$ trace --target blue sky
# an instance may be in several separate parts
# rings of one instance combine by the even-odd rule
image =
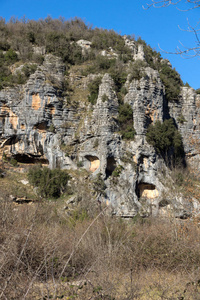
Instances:
[[[141,7],[149,0],[92,0],[31,0],[0,0],[0,15],[8,21],[13,16],[20,18],[25,15],[28,19],[35,19],[44,18],[48,15],[54,18],[62,16],[68,19],[76,16],[81,18],[94,27],[99,27],[108,29],[112,29],[121,34],[135,34],[136,37],[140,36],[153,48],[161,52],[162,56],[169,59],[173,66],[181,75],[182,80],[189,83],[195,89],[200,88],[199,76],[200,74],[200,57],[185,59],[177,55],[164,54],[160,49],[158,45],[166,51],[174,51],[179,44],[179,40],[185,46],[191,46],[195,45],[195,40],[192,33],[185,32],[179,29],[178,24],[182,29],[187,29],[187,17],[194,27],[199,20],[198,9],[187,12],[180,11],[173,6],[158,9],[152,8],[146,11]]]

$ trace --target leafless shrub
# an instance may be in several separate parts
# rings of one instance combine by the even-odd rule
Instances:
[[[106,208],[97,211],[93,217],[87,215],[83,218],[76,218],[71,223],[71,217],[58,210],[56,202],[27,205],[13,205],[5,195],[5,199],[0,201],[0,237],[1,241],[0,250],[0,294],[2,299],[37,299],[37,297],[49,299],[63,296],[79,299],[140,299],[144,294],[150,299],[155,299],[155,295],[159,290],[160,299],[171,299],[172,289],[177,297],[181,295],[196,295],[199,290],[199,281],[198,272],[200,264],[200,234],[198,225],[190,221],[172,223],[161,220],[140,219],[136,223],[132,220],[128,221],[109,217],[106,213]],[[166,274],[164,279],[169,278],[167,282],[156,274]],[[176,281],[176,289],[170,280]]]

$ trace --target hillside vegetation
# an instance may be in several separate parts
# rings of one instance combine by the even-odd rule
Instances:
[[[187,165],[186,156],[198,159],[191,162],[198,167],[199,141],[198,137],[200,100],[192,89],[183,83],[180,76],[167,60],[140,38],[122,36],[113,30],[94,28],[77,18],[69,20],[48,17],[39,21],[13,18],[8,22],[0,18],[0,99],[1,103],[0,128],[1,133],[0,162],[0,299],[19,300],[23,299],[132,300],[179,300],[200,299],[200,250],[199,205],[200,189],[198,173]],[[183,98],[185,103],[183,111],[180,104]],[[188,133],[193,134],[191,140],[187,141]],[[187,96],[179,95],[183,89]],[[196,147],[194,152],[191,148],[192,142]],[[181,129],[187,136],[181,136]]]
[[[1,69],[0,78],[0,88],[11,85],[24,83],[34,70],[34,64],[41,64],[44,59],[44,53],[49,53],[61,57],[66,66],[67,71],[71,65],[77,64],[79,65],[87,61],[93,63],[87,68],[87,73],[99,73],[109,72],[112,76],[119,92],[127,76],[127,63],[134,62],[130,49],[125,43],[124,38],[113,30],[109,30],[94,28],[86,24],[80,19],[65,20],[64,18],[54,19],[47,17],[46,19],[34,20],[12,18],[7,24],[3,18],[0,19],[0,65]],[[145,66],[149,66],[158,71],[165,86],[167,99],[171,101],[177,100],[180,92],[180,88],[183,84],[178,73],[170,67],[167,61],[164,61],[159,53],[155,51],[141,39],[135,40],[133,36],[129,36],[130,40],[135,41],[136,45],[141,44],[144,46],[145,62],[141,62],[133,63],[130,70],[133,78],[140,78],[141,68]],[[83,53],[82,49],[76,42],[82,38],[91,42],[91,51]],[[20,61],[24,63],[23,69],[16,74],[12,74],[10,66],[15,63],[20,65]],[[113,51],[118,55],[109,60],[106,56],[99,55],[101,50]]]

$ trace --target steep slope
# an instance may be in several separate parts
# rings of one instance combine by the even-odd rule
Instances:
[[[172,189],[173,183],[165,158],[151,145],[146,140],[146,135],[149,125],[166,119],[173,118],[182,135],[186,159],[193,167],[199,164],[199,97],[192,88],[182,87],[179,98],[170,102],[166,95],[165,79],[161,79],[163,75],[162,70],[163,63],[169,72],[170,67],[168,62],[162,61],[154,55],[152,65],[144,52],[149,48],[132,41],[125,37],[124,42],[130,51],[132,61],[123,63],[118,59],[113,77],[112,64],[113,60],[120,56],[112,49],[98,51],[97,55],[101,68],[91,72],[93,63],[87,61],[77,65],[68,67],[68,73],[62,58],[51,54],[45,54],[43,63],[37,64],[37,68],[25,83],[5,88],[0,91],[0,127],[1,157],[14,157],[18,162],[32,164],[39,163],[46,164],[51,168],[76,169],[81,166],[89,172],[91,180],[98,177],[104,181],[105,186],[95,194],[95,201],[105,202],[110,208],[112,214],[125,217],[132,217],[139,213],[142,216],[170,214],[183,218],[190,216],[195,207],[198,208],[197,201],[186,198],[178,191]],[[82,40],[78,43],[82,50],[82,56],[91,54],[91,42]],[[91,93],[91,85],[98,81],[94,98],[94,87]],[[45,48],[36,48],[37,52],[40,50],[45,52]],[[120,121],[120,114],[123,114],[124,122]],[[16,72],[16,65],[12,64],[12,69]],[[156,63],[160,66],[155,67]]]

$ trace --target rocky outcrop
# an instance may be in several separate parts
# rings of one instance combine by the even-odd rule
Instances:
[[[133,115],[134,127],[136,131],[137,135],[145,135],[146,131],[149,124],[158,120],[162,121],[164,117],[164,113],[163,113],[165,102],[164,93],[165,95],[164,87],[160,80],[158,72],[148,67],[145,70],[145,76],[139,80],[134,79],[132,82],[127,81],[126,86],[128,89],[128,93],[125,98],[125,102],[129,103],[133,109]]]
[[[132,50],[133,55],[133,59],[135,60],[139,60],[144,61],[145,59],[144,48],[142,44],[138,44],[138,46],[135,41],[131,40],[125,35],[124,38],[125,44],[128,48]]]
[[[129,75],[125,85],[128,92],[124,99],[125,103],[129,103],[133,110],[133,118],[136,135],[134,142],[123,140],[119,131],[118,116],[118,109],[119,103],[113,80],[108,73],[104,75],[100,84],[97,102],[93,107],[87,100],[87,83],[91,81],[91,76],[78,78],[70,77],[81,93],[75,91],[77,99],[73,98],[69,99],[64,96],[61,91],[65,76],[65,68],[60,59],[46,54],[44,62],[30,78],[25,85],[0,91],[0,132],[1,154],[13,156],[19,161],[27,163],[42,162],[52,168],[58,167],[68,169],[75,169],[80,165],[88,171],[93,179],[99,173],[105,184],[105,191],[96,195],[100,202],[105,202],[110,208],[113,214],[125,217],[132,217],[139,213],[143,216],[154,215],[165,215],[172,211],[178,217],[185,217],[189,215],[194,205],[181,197],[170,193],[170,189],[164,185],[162,172],[168,172],[162,158],[157,155],[153,147],[146,142],[145,134],[149,124],[157,120],[164,121],[166,111],[165,90],[157,72],[149,67],[144,70],[144,76],[140,79],[130,80]],[[199,159],[199,105],[200,99],[192,89],[182,88],[181,101],[169,105],[168,112],[175,120],[182,134],[187,157],[190,161]]]
[[[89,49],[90,51],[91,45],[92,43],[89,41],[81,39],[82,40],[79,40],[76,42],[78,46],[80,46],[82,49],[82,53],[85,54],[86,54]]]
[[[174,103],[169,103],[169,110],[170,116],[174,118],[183,138],[184,148],[187,157],[187,161],[192,167],[196,172],[199,172],[200,162],[200,95],[197,95],[193,88],[186,87],[182,87],[181,93],[179,101]]]

